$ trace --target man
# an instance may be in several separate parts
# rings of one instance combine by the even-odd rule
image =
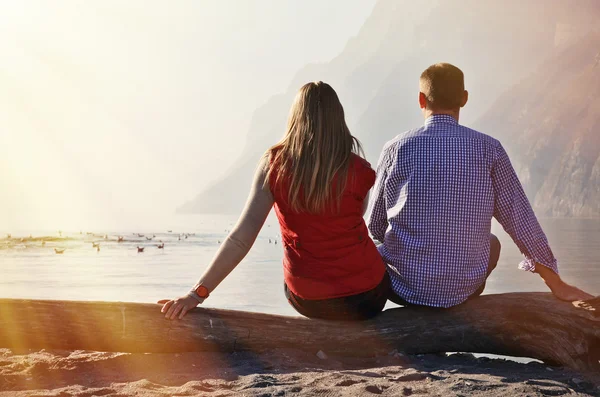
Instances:
[[[387,264],[393,291],[390,300],[402,305],[411,304],[445,308],[457,305],[482,293],[487,278],[496,265],[500,251],[500,242],[490,233],[492,217],[496,218],[520,249],[525,257],[519,268],[538,273],[557,298],[568,301],[588,299],[592,296],[562,281],[558,274],[557,262],[506,153],[499,141],[459,124],[459,110],[467,104],[468,93],[464,88],[464,76],[461,70],[451,64],[441,63],[430,66],[421,74],[419,102],[425,118],[424,126],[401,134],[385,145],[377,167],[377,178],[373,190],[368,226],[373,237],[381,242],[378,250]]]

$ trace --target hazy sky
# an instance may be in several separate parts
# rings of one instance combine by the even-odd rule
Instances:
[[[310,62],[327,62],[341,51],[348,39],[356,34],[374,6],[375,0],[205,0],[168,2],[160,1],[28,1],[0,2],[0,230],[25,229],[86,229],[94,227],[126,227],[142,219],[173,212],[175,207],[193,197],[210,181],[220,177],[227,169],[219,165],[233,163],[244,143],[252,112],[274,94],[285,91],[295,72]]]

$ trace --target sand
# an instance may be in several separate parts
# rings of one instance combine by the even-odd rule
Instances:
[[[293,350],[279,350],[260,355],[246,352],[234,353],[135,354],[80,351],[34,351],[16,352],[0,348],[0,396],[263,396],[367,396],[372,395],[393,396],[424,395],[433,396],[600,396],[600,383],[573,372],[539,363],[522,364],[510,361],[476,357],[462,354],[448,356],[437,355],[406,356],[395,354],[365,359],[357,359],[311,354]]]

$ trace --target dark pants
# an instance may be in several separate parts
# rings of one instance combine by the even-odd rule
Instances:
[[[284,291],[290,305],[299,313],[310,318],[315,318],[342,321],[357,321],[366,320],[375,316],[382,311],[386,303],[391,287],[391,283],[388,275],[386,271],[383,279],[379,285],[373,289],[362,293],[346,297],[320,300],[309,300],[301,298],[291,292],[284,282]]]
[[[490,257],[488,262],[488,266],[486,278],[487,279],[496,267],[499,259],[501,249],[501,245],[497,237],[492,234],[490,238]],[[391,287],[389,294],[388,299],[393,302],[399,305],[406,306],[420,306],[407,302],[395,293]],[[485,288],[486,283],[484,280],[484,283],[467,299],[471,299],[480,296],[483,292]]]

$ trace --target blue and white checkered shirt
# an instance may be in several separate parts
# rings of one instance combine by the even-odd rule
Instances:
[[[557,262],[506,153],[499,141],[476,131],[460,125],[452,116],[435,115],[427,119],[423,127],[401,134],[385,145],[377,167],[377,177],[371,197],[368,227],[374,238],[380,241],[379,251],[387,264],[393,287],[397,295],[410,303],[438,307],[449,307],[462,303],[485,282],[490,252],[490,237],[492,217],[496,218],[526,257],[519,267],[524,270],[533,271],[537,262],[558,273]]]

